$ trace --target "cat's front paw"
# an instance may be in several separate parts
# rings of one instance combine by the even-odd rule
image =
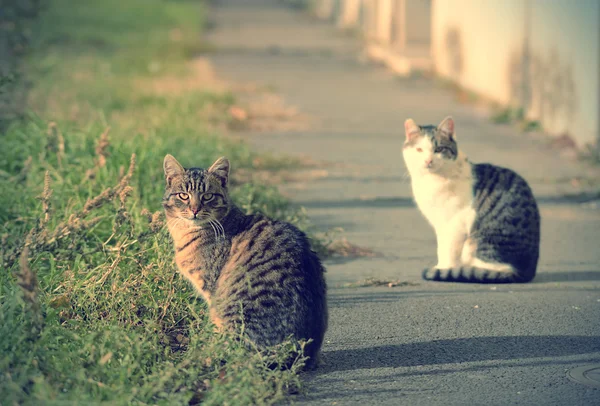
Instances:
[[[425,268],[422,272],[422,278],[426,280],[439,280],[440,276],[440,272],[439,268],[435,267],[427,267],[429,268]]]

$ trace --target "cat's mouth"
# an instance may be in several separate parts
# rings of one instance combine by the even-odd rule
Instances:
[[[434,173],[439,172],[444,170],[444,164],[441,162],[432,162],[427,164],[427,163],[423,165],[422,170],[427,173]]]
[[[209,218],[207,217],[190,217],[186,219],[195,226],[199,226],[204,225],[209,223]]]
[[[205,215],[201,216],[191,216],[187,218],[188,221],[191,225],[196,227],[201,226],[203,227],[206,226],[208,227],[210,224],[215,222],[215,220],[210,216]]]
[[[438,169],[435,165],[431,164],[429,165],[423,165],[421,168],[422,173],[434,173]]]
[[[221,238],[225,236],[225,230],[221,222],[209,216],[203,216],[201,217],[192,217],[187,219],[190,228],[212,230],[216,239]]]

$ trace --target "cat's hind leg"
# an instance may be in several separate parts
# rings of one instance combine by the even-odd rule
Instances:
[[[482,269],[487,270],[491,272],[504,273],[515,273],[515,269],[512,265],[508,264],[489,262],[482,260],[478,258],[474,258],[466,265],[473,267]]]
[[[470,264],[474,259],[476,255],[477,249],[477,243],[475,239],[469,236],[464,243],[461,254],[461,264]]]
[[[463,247],[461,257],[461,262],[463,266],[468,266],[483,269],[494,272],[516,272],[513,266],[509,264],[487,261],[481,259],[476,256],[477,250],[477,242],[475,238],[471,237],[466,239]]]

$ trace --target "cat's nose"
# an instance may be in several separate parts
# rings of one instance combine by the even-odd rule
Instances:
[[[199,206],[198,208],[191,208],[192,214],[193,212],[193,214],[195,218],[197,214],[200,210]]]
[[[425,163],[425,164],[427,168],[431,168],[432,164],[432,159],[428,159],[430,160],[426,160]]]

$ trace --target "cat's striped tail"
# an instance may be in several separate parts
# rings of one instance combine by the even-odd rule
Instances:
[[[528,279],[521,276],[515,271],[496,271],[470,266],[463,266],[449,269],[428,268],[424,269],[422,275],[423,279],[433,281],[450,282],[473,283],[503,284],[510,283],[522,283],[529,282],[532,278]]]

